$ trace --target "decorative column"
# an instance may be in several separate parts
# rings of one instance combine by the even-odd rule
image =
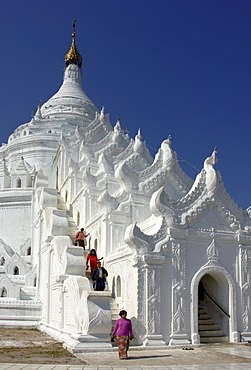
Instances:
[[[185,252],[179,243],[173,241],[172,244],[172,331],[169,344],[172,345],[182,345],[190,343],[187,338],[186,311],[186,300],[184,296],[186,292],[186,275]]]
[[[52,244],[52,237],[48,237],[42,244],[41,249],[39,261],[38,274],[38,296],[43,303],[42,308],[42,324],[49,324],[50,320],[51,292],[50,288],[51,280],[51,263],[53,247]]]
[[[243,330],[241,334],[242,338],[246,341],[250,341],[251,337],[251,248],[240,245],[240,267],[241,275],[240,273],[241,283],[240,281],[241,289],[241,295],[242,317],[242,324]]]
[[[163,337],[161,333],[161,271],[162,265],[165,260],[165,256],[147,254],[143,256],[143,272],[145,279],[145,298],[145,313],[144,317],[146,333],[143,345],[147,346],[161,346],[167,344],[163,341]]]

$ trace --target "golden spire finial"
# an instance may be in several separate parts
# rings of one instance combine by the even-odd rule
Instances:
[[[65,67],[66,67],[71,64],[75,64],[79,66],[81,69],[82,65],[82,58],[80,54],[78,53],[75,41],[76,33],[76,19],[74,19],[73,22],[72,41],[71,45],[69,50],[65,56]]]

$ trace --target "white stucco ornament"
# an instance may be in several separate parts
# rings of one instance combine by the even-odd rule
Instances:
[[[77,49],[74,21],[71,46],[65,57],[65,69],[62,85],[55,94],[39,107],[30,121],[17,127],[0,150],[0,325],[17,327],[38,327],[61,341],[71,352],[91,351],[111,349],[110,335],[113,323],[121,309],[125,309],[132,320],[134,332],[133,345],[159,347],[229,341],[236,342],[251,340],[250,282],[251,270],[251,209],[241,210],[227,192],[220,174],[216,169],[216,149],[205,159],[203,167],[193,181],[181,168],[169,136],[164,140],[153,159],[143,139],[143,130],[139,129],[135,137],[130,139],[128,130],[123,128],[123,122],[118,118],[113,127],[103,106],[99,111],[85,92],[82,85],[82,58]],[[90,270],[86,270],[86,256],[94,248],[108,273],[104,291],[94,291]],[[78,246],[74,236],[81,227],[87,235],[84,248]],[[201,312],[210,316],[211,327],[203,327]]]

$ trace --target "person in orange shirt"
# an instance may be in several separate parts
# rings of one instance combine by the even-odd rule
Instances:
[[[91,234],[87,233],[89,234],[85,234],[84,229],[85,228],[81,228],[81,230],[76,233],[75,240],[76,238],[75,242],[75,246],[78,243],[81,248],[82,246],[85,251],[85,238]]]
[[[96,252],[95,248],[94,250],[93,248],[87,256],[86,261],[86,270],[90,269],[89,268],[89,264],[90,265],[91,273],[92,276],[94,270],[97,266],[97,262],[102,260],[103,258],[103,257],[99,259],[98,258]]]

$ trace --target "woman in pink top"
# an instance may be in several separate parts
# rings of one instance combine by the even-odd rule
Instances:
[[[91,234],[87,233],[89,234],[85,234],[84,229],[85,228],[81,228],[81,230],[76,233],[75,240],[76,238],[75,243],[76,246],[78,243],[81,248],[82,246],[85,251],[85,238]]]
[[[129,348],[129,339],[133,339],[132,326],[131,320],[130,320],[126,318],[127,314],[126,310],[122,310],[119,314],[121,318],[116,321],[114,327],[111,339],[113,342],[115,335],[116,337],[118,347],[119,357],[120,360],[127,359],[128,357],[127,352]]]

